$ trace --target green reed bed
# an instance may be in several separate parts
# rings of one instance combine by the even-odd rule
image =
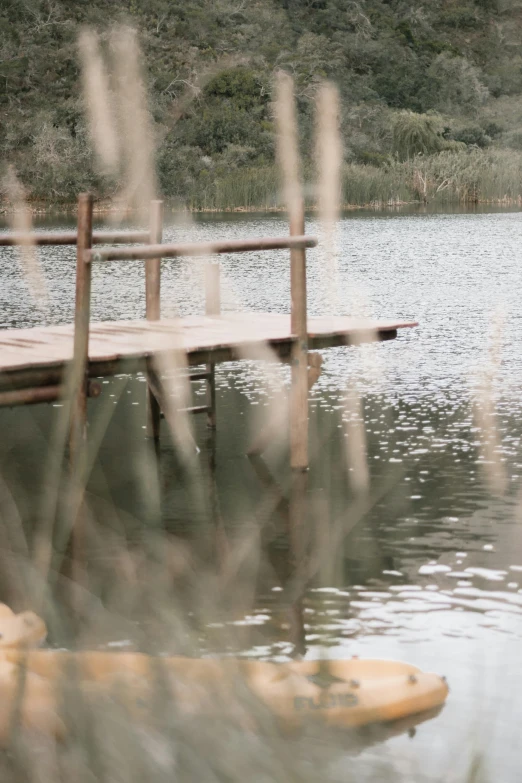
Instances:
[[[417,156],[413,159],[403,162],[390,161],[387,165],[380,167],[365,165],[347,165],[344,170],[343,185],[343,203],[356,205],[395,203],[417,201],[432,203],[451,204],[485,202],[519,203],[522,193],[522,155],[517,152],[502,150],[474,150],[445,151],[429,156]]]
[[[350,164],[344,167],[342,182],[342,203],[347,206],[352,205],[358,206],[405,202],[414,200],[413,192],[409,181],[410,177],[406,176],[402,165],[394,165],[384,168],[367,165]]]
[[[443,204],[488,203],[519,203],[522,198],[522,153],[498,149],[469,149],[465,150],[446,150],[431,156],[417,156],[409,161],[399,162],[390,157],[382,166],[346,162],[343,168],[341,201],[344,206],[379,206],[416,202]],[[199,177],[193,181],[186,203],[187,208],[195,210],[271,210],[280,208],[278,189],[278,170],[274,165],[260,168],[239,168],[213,178]],[[312,181],[315,175],[313,165],[305,166],[304,177],[306,182]],[[315,208],[315,198],[311,189],[305,194],[308,208]]]
[[[419,155],[412,159],[401,162],[390,156],[380,166],[348,162],[343,165],[341,201],[344,208],[369,206],[378,207],[415,202],[454,205],[470,203],[492,203],[517,204],[522,201],[522,153],[514,150],[469,148],[464,150],[446,150],[430,156]],[[239,167],[228,171],[224,170],[210,176],[205,172],[201,172],[185,185],[185,194],[178,194],[176,202],[181,208],[198,211],[268,211],[281,209],[278,185],[280,173],[275,165],[260,167]],[[304,166],[304,183],[314,182],[316,174],[313,164]],[[315,197],[312,186],[304,189],[308,209],[316,208]]]
[[[279,173],[274,165],[261,168],[239,168],[229,172],[224,172],[215,177],[208,177],[202,174],[193,182],[186,202],[189,209],[198,210],[209,210],[264,209],[269,210],[279,206]]]

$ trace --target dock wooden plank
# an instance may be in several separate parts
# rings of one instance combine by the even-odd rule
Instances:
[[[159,353],[177,349],[185,352],[189,355],[204,351],[220,353],[227,349],[243,349],[249,345],[269,344],[278,349],[283,345],[290,346],[295,339],[291,332],[289,315],[258,313],[229,313],[217,316],[192,316],[151,321],[122,321],[91,323],[89,340],[89,361],[94,363],[113,362],[120,359],[147,358]],[[73,325],[0,330],[0,373],[34,369],[42,369],[65,364],[73,358]],[[388,333],[392,338],[398,329],[415,326],[415,322],[399,321],[369,321],[347,317],[328,317],[308,318],[308,329],[311,349],[316,341],[320,345],[335,344],[338,339],[347,344],[370,339],[384,339]]]

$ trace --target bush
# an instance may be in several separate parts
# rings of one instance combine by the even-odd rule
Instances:
[[[448,27],[453,27],[461,29],[472,29],[476,28],[480,25],[480,21],[476,13],[472,9],[464,7],[458,7],[445,12],[441,20],[441,25]]]
[[[257,155],[271,155],[273,144],[272,138],[264,129],[255,113],[242,110],[228,104],[212,107],[206,107],[195,116],[180,124],[180,139],[183,144],[198,147],[204,154],[213,155],[223,153],[230,144],[253,148]]]
[[[444,146],[444,141],[442,137],[442,129],[441,120],[438,115],[420,114],[410,111],[397,112],[392,118],[393,150],[400,160],[408,160],[420,154],[428,155],[440,151]]]
[[[265,106],[267,102],[267,95],[263,94],[260,82],[253,71],[244,67],[238,67],[222,71],[208,82],[203,91],[203,96],[209,102],[224,101],[233,105],[236,109],[248,111],[255,107]]]
[[[456,141],[461,142],[469,146],[475,146],[484,148],[490,145],[492,140],[485,130],[485,129],[478,125],[470,125],[451,132],[448,137]]]
[[[484,126],[484,131],[491,139],[495,139],[503,133],[504,129],[503,127],[494,121],[489,121]]]
[[[522,131],[513,131],[505,136],[505,140],[508,146],[513,149],[518,150],[522,150]]]
[[[368,150],[359,150],[355,155],[357,164],[358,163],[370,165],[377,167],[382,167],[390,164],[390,157],[382,153]]]

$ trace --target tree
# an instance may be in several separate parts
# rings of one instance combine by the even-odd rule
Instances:
[[[407,110],[395,113],[392,122],[392,136],[393,150],[400,160],[408,160],[420,154],[427,155],[438,152],[445,147],[445,141],[442,135],[442,124],[441,119],[438,115],[430,114],[420,114]]]
[[[442,52],[434,60],[428,71],[429,82],[427,86],[424,98],[426,103],[442,112],[452,114],[473,113],[488,99],[489,91],[482,81],[480,69],[473,65],[464,57],[456,57],[446,52]]]

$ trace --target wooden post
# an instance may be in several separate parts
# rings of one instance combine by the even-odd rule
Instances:
[[[87,412],[89,356],[88,358],[92,266],[88,253],[92,245],[92,233],[93,199],[91,194],[84,193],[78,196],[76,288],[74,330],[74,341],[71,384],[72,390],[70,428],[70,495],[68,506],[70,517],[70,538],[67,546],[70,557],[70,570],[68,574],[72,581],[78,583],[87,589],[87,574],[85,569],[86,545],[86,523],[84,503],[84,479],[83,470],[87,462]],[[80,610],[79,606],[75,604],[75,609]]]
[[[289,417],[290,421],[290,451],[291,479],[289,513],[289,533],[291,557],[293,562],[295,587],[304,590],[307,580],[307,537],[306,530],[308,473],[309,458],[308,451],[308,374],[306,256],[305,249],[291,249],[291,330],[296,339],[292,347],[291,384]],[[302,201],[295,213],[290,215],[290,233],[295,236],[304,234],[304,205]],[[291,625],[295,623],[295,618],[290,617]]]
[[[306,471],[308,467],[308,364],[307,319],[306,262],[306,253],[304,249],[291,249],[291,273],[290,277],[291,295],[291,330],[296,339],[292,349],[292,380],[290,400],[290,461],[292,470]],[[290,232],[291,236],[304,235],[304,206],[301,201],[300,207],[290,220]]]
[[[161,313],[160,295],[161,283],[161,258],[146,259],[145,266],[146,306],[146,320],[159,320]],[[148,374],[147,395],[147,436],[159,441],[161,413],[159,402],[153,393],[150,382],[150,374]],[[155,200],[150,203],[150,244],[161,244],[162,240],[163,210],[163,201]]]
[[[88,354],[91,286],[91,262],[86,263],[85,252],[92,247],[92,225],[93,203],[92,195],[83,193],[78,197],[77,236],[76,296],[75,305],[73,372],[73,393],[71,409],[70,454],[72,463],[77,462],[81,449],[85,446],[86,434],[88,383]]]
[[[208,262],[205,266],[205,312],[207,316],[219,316],[221,312],[220,280],[220,264]],[[208,373],[207,382],[207,404],[208,408],[207,421],[207,426],[211,429],[216,429],[216,400],[215,377],[215,363],[209,363],[206,368]]]

